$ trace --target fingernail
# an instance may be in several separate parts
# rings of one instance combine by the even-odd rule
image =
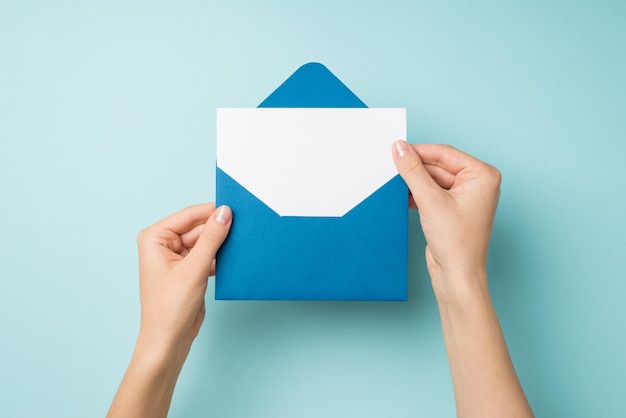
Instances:
[[[220,206],[216,211],[215,220],[219,223],[225,225],[229,223],[231,221],[232,217],[232,213],[229,207],[227,206]]]
[[[394,143],[394,147],[395,151],[397,157],[401,158],[405,156],[409,151],[409,148],[407,142],[402,140],[398,140]]]

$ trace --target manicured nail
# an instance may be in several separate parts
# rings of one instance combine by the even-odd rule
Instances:
[[[409,148],[407,142],[402,140],[397,140],[394,144],[394,146],[397,157],[401,158],[405,156],[409,151]]]
[[[225,225],[229,223],[232,217],[232,213],[229,207],[227,206],[220,206],[217,210],[216,212],[215,219],[218,223]]]

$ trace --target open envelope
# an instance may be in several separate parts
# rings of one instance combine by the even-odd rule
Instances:
[[[405,109],[370,109],[323,65],[311,62],[300,68],[255,109],[219,109],[217,124],[217,205],[228,204],[233,210],[233,227],[217,255],[215,299],[260,300],[407,300],[407,257],[408,191],[404,182],[392,167],[390,148],[394,140],[406,137]],[[348,148],[351,154],[344,158],[337,154],[339,146],[333,146],[332,134],[340,135],[338,141],[350,134],[356,144]],[[361,138],[377,136],[378,140],[358,142]]]

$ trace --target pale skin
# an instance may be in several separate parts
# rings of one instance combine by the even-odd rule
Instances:
[[[166,417],[177,379],[193,342],[198,333],[205,314],[204,300],[208,277],[214,274],[214,261],[217,250],[227,235],[232,222],[232,214],[228,207],[215,208],[215,204],[204,204],[190,207],[168,217],[139,233],[138,237],[141,311],[140,331],[132,358],[108,413],[106,417]]]
[[[396,141],[392,147],[393,161],[411,191],[410,206],[418,209],[421,224],[426,240],[426,261],[438,305],[451,372],[458,417],[533,417],[532,413],[516,374],[488,290],[486,266],[489,243],[499,196],[501,177],[497,169],[449,146],[439,145],[410,145],[403,141]],[[189,207],[168,217],[141,232],[138,237],[140,276],[141,325],[133,356],[108,413],[106,417],[163,417],[167,415],[177,379],[204,318],[204,300],[208,277],[214,274],[215,254],[226,237],[233,221],[230,209],[224,206],[216,209],[213,203]]]
[[[393,147],[393,157],[399,172],[409,187],[413,202],[417,208],[426,240],[426,262],[439,309],[443,333],[451,371],[458,417],[533,417],[532,413],[511,361],[501,328],[489,294],[486,268],[488,249],[500,192],[501,174],[496,168],[451,147],[438,145],[410,145],[403,141],[397,141]]]

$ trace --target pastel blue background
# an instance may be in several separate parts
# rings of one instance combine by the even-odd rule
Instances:
[[[0,417],[103,417],[132,353],[139,317],[135,238],[137,231],[183,206],[214,199],[215,107],[254,107],[300,65],[311,60],[323,62],[371,107],[407,107],[411,142],[448,142],[498,166],[505,176],[489,266],[492,293],[518,374],[538,417],[623,417],[626,388],[625,180],[626,142],[626,3],[618,1],[317,1],[138,2],[0,1]],[[411,215],[409,303],[344,303],[208,302],[206,321],[180,377],[171,410],[171,417],[453,417],[453,396],[437,310],[423,261],[423,240],[415,213]]]

